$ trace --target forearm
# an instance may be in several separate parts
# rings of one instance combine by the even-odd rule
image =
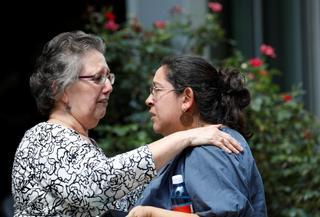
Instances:
[[[184,149],[188,146],[194,146],[206,144],[211,144],[219,147],[230,153],[231,152],[239,153],[238,150],[242,151],[242,148],[238,142],[226,133],[219,130],[220,125],[212,125],[204,127],[195,128],[183,131],[176,132],[150,144],[148,146],[153,158],[155,165],[156,170],[158,170],[170,160],[172,159]]]
[[[187,133],[187,131],[182,131],[170,135],[149,144],[148,146],[153,158],[155,165],[157,171],[169,161],[175,157],[178,154],[185,148],[190,145],[190,138]]]

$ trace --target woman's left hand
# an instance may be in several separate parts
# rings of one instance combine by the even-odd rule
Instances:
[[[194,146],[205,144],[209,143],[221,148],[222,149],[229,153],[233,152],[238,154],[239,152],[243,151],[243,149],[241,145],[231,136],[229,134],[222,131],[220,129],[223,125],[219,124],[217,125],[210,125],[202,127],[196,128],[191,129],[186,131],[182,131],[180,132],[187,133],[193,138],[190,141],[191,145]]]

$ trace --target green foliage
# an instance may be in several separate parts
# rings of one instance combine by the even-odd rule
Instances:
[[[211,58],[210,61],[221,66],[236,67],[242,71],[247,80],[247,84],[252,94],[252,103],[247,111],[249,125],[253,132],[253,136],[249,141],[258,166],[264,180],[269,216],[286,217],[320,217],[320,211],[320,127],[319,120],[313,115],[305,110],[302,102],[303,92],[300,85],[285,93],[281,93],[278,85],[273,82],[275,76],[280,76],[280,72],[276,69],[270,69],[267,62],[272,60],[268,57],[275,57],[269,47],[270,53],[262,50],[261,56],[249,60],[243,57],[241,53],[235,49],[233,53],[224,58],[216,59]],[[190,53],[202,55],[214,54],[218,49],[217,45],[228,42],[219,21],[219,14],[211,11],[206,15],[204,23],[197,27],[193,26],[187,14],[179,12],[173,15],[170,21],[156,23],[152,29],[143,29],[136,19],[132,19],[119,30],[111,30],[104,27],[106,21],[105,10],[101,13],[93,13],[88,28],[103,37],[107,44],[106,58],[111,69],[116,75],[116,81],[108,110],[107,117],[96,130],[101,147],[110,155],[120,153],[149,142],[158,137],[152,133],[152,127],[144,103],[147,96],[151,79],[162,57],[176,53]]]
[[[264,64],[258,67],[252,67],[238,54],[236,58],[232,57],[226,60],[225,63],[242,69],[247,76],[248,84],[252,94],[252,101],[248,113],[248,122],[254,134],[249,142],[253,152],[264,181],[269,212],[269,216],[307,216],[309,217],[320,216],[320,193],[318,189],[320,188],[320,170],[319,166],[320,160],[320,135],[320,123],[316,117],[304,109],[302,101],[303,93],[301,87],[293,87],[291,91],[284,93],[280,93],[278,86],[272,82],[273,76],[280,73],[273,69],[269,69],[262,59]]]

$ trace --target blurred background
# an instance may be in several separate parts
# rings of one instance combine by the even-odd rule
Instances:
[[[225,58],[232,55],[234,46],[241,54],[240,63],[255,57],[261,56],[261,44],[267,44],[273,47],[276,53],[276,58],[265,60],[263,69],[276,68],[282,75],[272,77],[272,82],[279,89],[279,93],[287,93],[292,90],[292,86],[299,86],[304,93],[298,97],[305,111],[311,115],[309,119],[320,117],[320,4],[320,0],[223,0],[217,1],[195,0],[73,0],[66,1],[56,0],[54,1],[7,1],[2,4],[2,57],[4,57],[0,87],[1,102],[0,110],[2,150],[1,155],[1,210],[5,215],[7,200],[10,196],[11,188],[11,169],[15,151],[25,131],[38,122],[45,119],[37,114],[35,102],[30,93],[28,81],[36,59],[43,45],[54,36],[59,33],[79,29],[100,34],[109,34],[125,27],[128,22],[136,18],[136,27],[158,31],[163,27],[155,25],[155,21],[167,21],[172,18],[172,8],[179,5],[188,16],[192,23],[189,28],[194,28],[205,24],[207,13],[211,11],[208,7],[208,2],[218,2],[224,7],[219,13],[219,24],[223,30],[223,36],[228,42],[222,40],[220,45],[215,44],[215,50],[202,50],[202,54],[216,58]],[[107,123],[114,124],[124,124],[127,128],[116,126],[111,129],[106,126],[91,134],[106,145],[105,150],[110,151],[110,155],[135,147],[142,142],[158,136],[149,134],[146,129],[151,127],[146,123],[144,127],[126,124],[128,121],[138,123],[146,120],[144,104],[138,105],[146,96],[148,88],[142,92],[138,92],[134,95],[129,95],[115,89],[113,95],[114,107],[123,106],[127,103],[135,113],[126,116],[127,110],[121,110],[110,107],[110,117],[106,118],[102,126]],[[272,204],[271,190],[267,196],[271,216],[319,216],[320,207],[290,207],[290,200],[283,204]],[[284,180],[283,195],[291,196],[290,183],[285,181],[293,176],[305,176],[310,178],[308,173],[302,174],[302,171],[309,171],[305,167],[284,177],[279,176],[273,181],[267,181],[266,187],[270,187],[280,180]],[[295,202],[307,203],[320,202],[319,194],[311,190],[320,188],[320,179],[319,175],[313,178],[312,189],[299,198]],[[273,160],[261,154],[267,148],[259,145],[252,147],[260,164],[264,178],[270,175],[263,164]],[[109,11],[115,15],[115,22],[119,27],[111,31],[104,29],[98,24],[105,21],[100,16]],[[121,70],[121,61],[115,61],[119,56],[113,56],[112,51],[121,53],[126,59],[126,51],[119,52],[110,41],[110,58],[107,51],[107,59],[111,64],[111,69]],[[127,91],[131,86],[125,83],[132,78],[115,71],[119,88]],[[113,149],[109,147],[114,139],[123,136],[119,143],[123,144],[132,137],[139,137],[132,140],[133,145]],[[319,155],[319,138],[312,137],[312,143],[317,145],[310,147],[310,154]],[[306,118],[301,116],[282,116],[277,120],[282,123],[284,117],[288,118],[287,126],[290,121]],[[137,101],[130,100],[116,103],[115,95],[133,98]],[[144,70],[143,60],[140,65],[128,64],[135,71]],[[308,158],[304,165],[317,164],[319,159]],[[284,208],[287,214],[275,215],[278,208]],[[158,59],[154,58],[149,64],[156,68],[156,61],[161,59],[161,54]],[[286,158],[281,163],[279,169],[288,168],[282,163],[291,161]],[[276,147],[269,154],[274,154],[283,149]],[[152,75],[152,67],[149,75],[140,77],[147,80]],[[278,131],[282,138],[286,137],[286,131]],[[103,139],[105,133],[112,133],[112,136]],[[257,139],[255,144],[268,143]],[[295,179],[295,184],[304,181]],[[116,39],[106,37],[106,41]],[[319,172],[312,167],[310,171]],[[291,146],[298,145],[289,141]],[[303,161],[299,158],[295,164]],[[295,131],[289,132],[287,134],[295,134]],[[289,145],[282,148],[288,150]],[[163,34],[161,29],[157,34]],[[133,135],[127,135],[128,130]],[[289,152],[286,156],[294,155]],[[145,129],[141,134],[140,129]],[[276,126],[267,126],[271,128]]]

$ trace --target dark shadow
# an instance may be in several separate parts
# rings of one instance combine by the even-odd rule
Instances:
[[[1,51],[4,58],[1,68],[0,91],[1,102],[0,111],[0,120],[1,126],[0,135],[2,148],[0,160],[1,160],[1,188],[0,201],[2,212],[10,216],[11,201],[10,197],[11,187],[11,170],[15,151],[25,131],[36,123],[43,119],[37,113],[35,102],[30,93],[28,80],[33,68],[36,57],[44,43],[59,32],[79,29],[83,29],[84,25],[83,15],[86,8],[86,1],[82,0],[76,0],[68,1],[56,0],[54,1],[7,1],[2,4],[1,8],[6,13],[1,13],[2,27],[2,36]]]
[[[1,51],[4,58],[2,68],[0,83],[0,95],[1,99],[0,114],[0,121],[1,125],[0,136],[2,145],[0,171],[1,176],[0,191],[0,205],[5,204],[6,209],[10,207],[11,201],[10,197],[11,191],[11,171],[15,152],[18,145],[26,130],[45,119],[38,114],[34,100],[29,90],[29,77],[32,72],[37,55],[38,56],[43,45],[54,36],[64,31],[85,30],[86,18],[86,12],[89,5],[93,5],[98,9],[106,6],[112,6],[117,17],[117,22],[122,23],[125,19],[125,0],[55,0],[53,1],[6,1],[1,4],[2,11],[1,15],[2,25]]]

